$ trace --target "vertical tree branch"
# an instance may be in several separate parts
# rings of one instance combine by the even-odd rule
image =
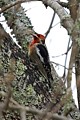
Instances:
[[[52,17],[51,22],[47,31],[45,35],[45,39],[47,37],[52,27],[53,22],[55,17],[55,12],[54,12]]]
[[[77,14],[78,4],[78,0],[69,0],[69,6],[71,18],[74,20],[74,23],[77,18]]]
[[[80,2],[79,5],[77,13],[78,14],[77,19],[77,25],[76,26],[78,30],[77,29],[78,35],[78,40],[77,38],[78,48],[78,52],[76,56],[75,65],[76,76],[76,80],[77,92],[78,101],[79,109],[80,111],[80,25],[79,27],[80,23]]]
[[[73,66],[74,62],[75,64],[75,60],[78,50],[77,43],[74,41],[73,40],[71,53],[69,64],[69,68],[67,76],[67,86],[68,88],[71,87],[72,74]]]
[[[65,79],[66,71],[66,65],[67,61],[68,53],[70,49],[69,47],[70,43],[70,39],[71,41],[70,37],[69,39],[67,47],[67,50],[65,60],[64,67],[65,65],[64,70],[63,78]],[[65,82],[66,82],[66,81],[65,80]]]
[[[20,112],[21,120],[26,120],[26,111],[24,109],[20,109]]]

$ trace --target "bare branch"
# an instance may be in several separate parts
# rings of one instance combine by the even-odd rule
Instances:
[[[20,106],[22,105],[18,106],[10,105],[10,108],[13,109],[18,109],[16,110],[22,109],[26,111],[28,112],[26,113],[30,113],[41,116],[45,116],[45,115],[49,117],[49,119],[53,119],[54,120],[54,119],[59,120],[73,120],[68,118],[67,118],[63,116],[60,116],[56,114],[48,113],[50,112],[47,113],[44,111],[33,108],[26,107]]]
[[[10,4],[6,5],[5,6],[1,8],[0,13],[0,14],[4,12],[14,6],[21,3],[25,2],[38,1],[42,1],[40,0],[18,0],[15,2],[11,2]]]
[[[68,53],[71,47],[69,47],[71,39],[70,37],[69,39],[67,49],[65,60],[64,67],[65,65],[64,70],[63,78],[65,78],[66,73],[66,69],[65,69],[67,61]],[[66,82],[66,81],[65,80],[65,82]]]
[[[64,67],[65,69],[70,70],[70,68],[65,67],[65,66],[55,62],[51,61],[51,63],[56,64],[58,66]],[[72,71],[73,75],[74,74],[76,73]]]
[[[67,52],[60,54],[61,55],[52,56],[52,58],[60,57],[67,54],[71,48],[72,46],[72,45],[68,48]]]
[[[73,67],[74,62],[75,64],[75,58],[77,54],[78,48],[77,43],[74,41],[72,45],[72,49],[69,63],[69,67],[67,77],[67,87],[71,87],[72,74],[73,72],[72,73]]]
[[[52,18],[50,25],[46,33],[45,38],[47,37],[52,27],[53,22],[55,17],[55,13],[54,11]]]
[[[11,4],[5,5],[5,6],[1,8],[0,13],[0,14],[5,11],[16,5],[24,2],[28,2],[30,0],[18,0],[18,1],[10,3]]]

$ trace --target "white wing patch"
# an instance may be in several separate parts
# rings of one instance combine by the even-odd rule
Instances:
[[[40,53],[40,51],[38,47],[36,47],[36,51],[38,55],[39,56],[41,61],[44,63],[44,60]]]

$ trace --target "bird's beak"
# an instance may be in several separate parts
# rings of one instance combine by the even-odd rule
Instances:
[[[38,38],[38,36],[34,33],[33,32],[32,36]]]

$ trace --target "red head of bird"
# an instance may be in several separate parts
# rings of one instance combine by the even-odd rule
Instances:
[[[45,44],[45,36],[41,34],[35,33],[34,35],[33,33],[33,38],[34,38],[31,43],[31,45],[37,43]]]

